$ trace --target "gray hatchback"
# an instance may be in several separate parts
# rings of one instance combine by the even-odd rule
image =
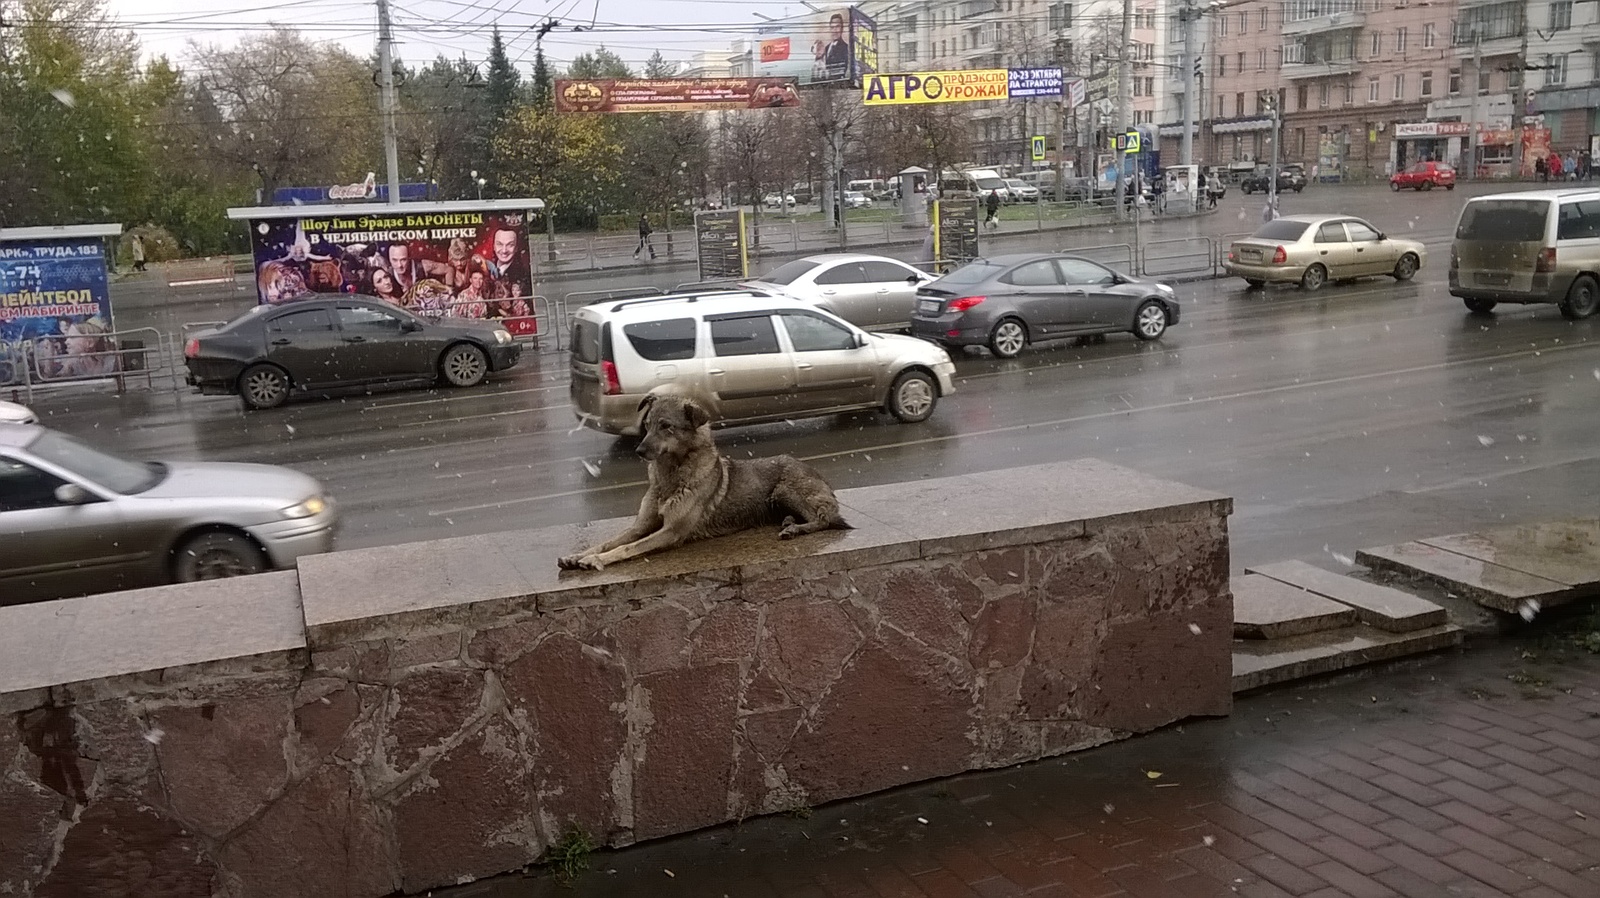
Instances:
[[[1128,331],[1143,340],[1155,340],[1179,320],[1180,309],[1171,286],[1138,280],[1081,257],[1058,254],[1014,254],[977,259],[919,288],[911,320],[911,334],[949,346],[983,345],[999,358],[1013,358],[1028,344],[1058,339]]]

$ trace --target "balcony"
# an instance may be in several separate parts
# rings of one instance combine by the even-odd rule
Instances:
[[[1283,4],[1283,16],[1282,35],[1287,36],[1301,36],[1364,27],[1367,12],[1375,8],[1373,0],[1289,0]]]
[[[1280,71],[1282,78],[1292,80],[1355,74],[1362,69],[1360,61],[1351,49],[1346,47],[1331,50],[1324,47],[1307,47],[1303,45],[1286,45],[1283,51],[1283,64]]]

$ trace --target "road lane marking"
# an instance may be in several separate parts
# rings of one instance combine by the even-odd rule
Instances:
[[[459,422],[533,413],[571,408],[571,403],[560,405],[510,409],[494,412],[452,417],[436,417],[421,421],[401,422],[398,426],[409,427],[429,427],[452,422]]]
[[[1033,429],[1043,429],[1146,412],[1167,410],[1332,386],[1439,370],[1471,364],[1490,363],[1536,355],[1597,347],[1586,344],[1568,344],[1539,350],[1527,350],[1469,359],[1462,359],[1386,371],[1365,373],[1218,395],[1116,410],[1097,412],[1043,421],[1017,424],[927,438],[886,443],[799,457],[808,462],[883,451],[944,443],[966,438],[991,436]],[[429,512],[429,516],[443,516],[530,503],[590,493],[644,486],[647,480],[637,480],[602,487],[523,497]],[[1483,478],[1472,478],[1466,482],[1474,482]]]
[[[1415,488],[1401,491],[1410,495],[1424,494],[1466,486],[1480,484],[1486,481],[1568,465],[1582,462],[1600,460],[1600,453],[1587,453],[1568,456],[1552,461],[1524,465],[1479,476],[1464,477],[1431,486]]]

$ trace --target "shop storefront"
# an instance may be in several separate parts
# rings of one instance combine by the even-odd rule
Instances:
[[[1463,160],[1464,137],[1471,132],[1466,122],[1402,122],[1394,124],[1390,155],[1390,172],[1402,171],[1416,163],[1430,161],[1451,163],[1460,167]]]

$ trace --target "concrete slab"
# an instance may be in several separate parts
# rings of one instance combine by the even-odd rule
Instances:
[[[1371,569],[1427,581],[1469,598],[1481,605],[1514,614],[1523,601],[1534,600],[1545,606],[1571,601],[1578,594],[1565,584],[1418,542],[1412,542],[1358,550],[1355,561]]]
[[[1460,627],[1449,624],[1401,633],[1388,632],[1362,624],[1354,627],[1271,640],[1234,640],[1232,689],[1235,693],[1392,659],[1457,646],[1463,641],[1464,633]]]
[[[1353,608],[1363,623],[1393,632],[1405,632],[1447,623],[1446,611],[1436,604],[1396,589],[1355,579],[1299,561],[1286,561],[1249,568],[1253,572],[1316,593]]]
[[[1235,639],[1275,639],[1351,626],[1357,623],[1356,611],[1348,606],[1268,577],[1253,573],[1230,580],[1234,600],[1234,616],[1233,635]]]
[[[1589,519],[1547,522],[1471,533],[1421,539],[1421,543],[1560,583],[1572,588],[1600,590],[1600,520]]]

